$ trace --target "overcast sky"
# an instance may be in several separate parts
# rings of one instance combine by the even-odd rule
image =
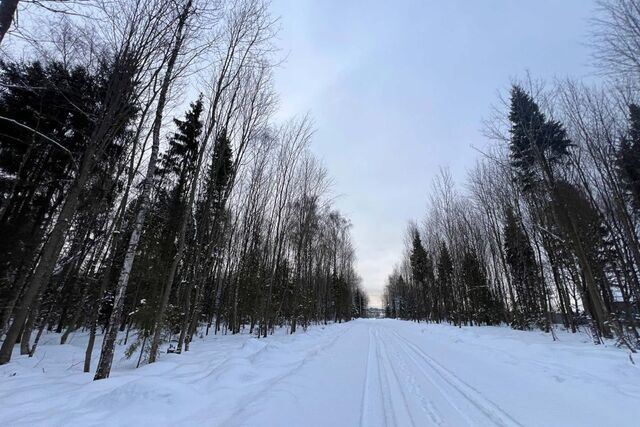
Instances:
[[[591,75],[588,20],[593,14],[593,0],[397,0],[273,0],[273,13],[281,18],[280,46],[288,59],[276,72],[276,85],[281,98],[280,118],[309,111],[314,120],[316,132],[312,149],[324,163],[335,182],[333,190],[338,197],[336,206],[351,219],[358,258],[358,269],[373,305],[378,305],[386,279],[401,257],[404,231],[408,220],[423,218],[431,182],[441,165],[449,167],[458,182],[462,182],[478,155],[470,146],[482,147],[488,143],[482,135],[482,119],[487,118],[500,93],[504,93],[513,79],[524,76],[528,70],[534,78],[552,79],[566,76],[583,77]]]

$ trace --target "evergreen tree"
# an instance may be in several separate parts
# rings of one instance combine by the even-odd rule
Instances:
[[[3,255],[0,264],[0,305],[1,319],[0,330],[4,329],[16,305],[49,229],[64,201],[71,183],[78,174],[78,162],[87,148],[95,125],[94,120],[104,99],[107,70],[106,65],[91,69],[81,66],[70,67],[59,61],[31,62],[0,62],[0,74],[4,87],[0,94],[0,113],[2,128],[0,135],[0,250]],[[91,174],[80,192],[76,212],[69,222],[75,224],[69,240],[86,238],[86,245],[78,241],[84,255],[89,254],[92,246],[100,243],[95,239],[88,239],[93,234],[100,235],[120,186],[117,174],[123,162],[123,147],[129,137],[125,126],[106,145],[96,157]],[[58,299],[64,303],[51,310],[53,314],[67,312],[83,304],[73,304],[83,293],[76,280],[61,280],[61,275],[54,275],[63,295],[72,297]],[[73,265],[67,264],[66,275],[73,278],[83,263],[76,255]],[[47,301],[53,301],[52,290],[42,289],[48,293]]]
[[[202,99],[200,98],[191,104],[183,120],[174,118],[176,129],[169,141],[168,148],[161,158],[157,174],[160,185],[148,216],[140,243],[141,254],[137,259],[131,274],[137,288],[135,292],[137,298],[131,302],[136,308],[139,301],[145,301],[145,306],[151,309],[142,312],[151,313],[159,307],[164,292],[157,279],[167,276],[170,263],[176,254],[175,240],[183,216],[189,214],[186,205],[186,188],[193,175],[203,125],[201,118],[203,107]],[[138,339],[131,346],[138,347],[140,339],[146,342],[152,331],[147,329],[153,327],[153,323],[145,322],[145,327],[139,330]],[[167,322],[159,327],[171,326],[172,316],[170,312],[163,320]],[[146,272],[151,268],[156,274],[151,277]],[[172,327],[176,327],[174,318]],[[143,350],[147,349],[143,344]]]
[[[568,149],[571,145],[564,128],[560,122],[547,120],[531,96],[515,85],[512,91],[510,119],[511,123],[511,136],[510,147],[513,166],[525,191],[530,191],[532,199],[542,205],[547,200],[552,199],[551,210],[555,223],[559,228],[576,260],[584,277],[585,291],[590,301],[590,313],[594,322],[594,331],[610,338],[609,314],[598,281],[603,275],[598,266],[592,264],[585,232],[576,221],[576,205],[567,198],[570,194],[566,192],[558,182],[555,169],[569,154]],[[546,293],[543,288],[542,299]],[[541,305],[547,306],[546,301]]]
[[[621,140],[616,159],[618,168],[618,172],[634,208],[636,214],[640,215],[640,107],[635,104],[629,104],[629,128],[627,134]]]
[[[499,324],[502,319],[500,303],[493,295],[490,289],[486,274],[480,260],[474,251],[468,249],[464,254],[461,266],[461,277],[468,290],[469,310],[467,316],[470,322],[474,322],[479,325],[488,325]]]
[[[599,290],[600,297],[607,311],[611,311],[614,298],[610,282],[607,277],[606,270],[611,251],[607,230],[603,225],[601,216],[589,201],[584,193],[574,185],[563,180],[557,183],[556,196],[552,203],[567,207],[572,214],[569,222],[566,217],[562,217],[559,225],[562,230],[572,226],[576,230],[576,234],[567,234],[572,239],[578,239],[584,246],[584,252]],[[584,296],[588,311],[594,313],[594,308],[592,298],[584,287],[583,290]],[[572,242],[574,246],[578,243]]]
[[[203,127],[201,116],[203,109],[202,95],[195,102],[191,103],[190,108],[185,114],[185,120],[174,118],[173,120],[177,130],[170,139],[168,149],[161,158],[158,170],[158,175],[164,177],[168,174],[172,174],[178,177],[179,184],[187,178],[190,174],[195,166],[198,146]]]
[[[216,139],[208,177],[208,186],[213,205],[215,211],[218,212],[224,207],[225,199],[233,172],[233,165],[232,158],[233,156],[230,139],[228,137],[227,130],[223,129]]]
[[[571,145],[565,130],[560,122],[547,119],[531,96],[518,86],[513,86],[511,92],[511,106],[509,116],[509,120],[511,124],[510,133],[510,140],[511,162],[518,175],[519,180],[523,187],[528,190],[539,185],[543,179],[553,180],[552,166],[568,155],[568,149]]]
[[[522,225],[517,219],[512,208],[508,206],[505,213],[504,236],[504,242],[506,259],[511,277],[511,282],[517,297],[516,306],[514,307],[513,326],[519,329],[528,328],[531,322],[539,323],[542,316],[542,309],[540,305],[540,299],[538,267],[533,249]]]
[[[196,164],[197,153],[203,126],[201,119],[203,108],[202,97],[192,103],[183,120],[173,118],[177,129],[170,140],[168,149],[161,158],[159,172],[162,181],[172,177],[177,179],[172,188],[168,189],[169,197],[168,215],[163,218],[168,218],[165,235],[172,240],[179,227],[178,225],[186,213],[186,193],[187,183],[191,180]],[[164,183],[170,185],[172,183]]]
[[[447,246],[441,242],[439,250],[437,262],[437,278],[439,299],[439,303],[437,317],[440,320],[447,320],[451,321],[451,317],[456,308],[454,304],[453,285],[453,261]]]
[[[420,305],[421,309],[419,313],[420,317],[425,318],[428,316],[427,310],[430,305],[428,300],[429,296],[429,284],[428,277],[430,268],[428,255],[422,244],[418,230],[414,230],[413,236],[412,249],[410,256],[410,260],[413,279],[418,287],[420,296]]]

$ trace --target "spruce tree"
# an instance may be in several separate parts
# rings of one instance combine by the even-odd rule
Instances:
[[[453,261],[447,246],[443,243],[441,243],[437,263],[437,277],[439,300],[437,311],[437,316],[439,320],[450,320],[454,310],[455,310],[453,288]]]
[[[168,268],[176,254],[175,242],[180,223],[185,215],[189,215],[186,206],[186,189],[193,176],[203,125],[201,118],[203,107],[201,97],[191,104],[183,119],[173,118],[176,129],[169,140],[167,151],[161,156],[160,165],[156,172],[159,186],[148,216],[139,245],[141,255],[137,257],[131,275],[137,288],[133,291],[137,298],[129,302],[133,311],[138,310],[139,301],[145,301],[145,306],[149,308],[145,313],[152,313],[160,307],[163,296],[163,289],[158,286],[158,277],[165,277],[169,274]],[[153,322],[145,322],[132,346],[138,348],[140,339],[147,344],[147,339],[152,333]],[[171,324],[172,328],[178,327],[170,312],[163,320],[161,327]],[[152,278],[147,274],[150,269],[157,273]],[[149,351],[148,346],[142,344],[141,351]]]
[[[467,315],[467,320],[478,325],[487,325],[498,324],[501,320],[501,309],[500,304],[494,297],[490,289],[485,270],[478,255],[472,249],[467,249],[464,254],[461,265],[461,277],[468,290],[469,307]]]
[[[223,129],[217,137],[215,142],[213,154],[208,177],[208,185],[212,199],[214,211],[218,212],[224,208],[225,196],[228,190],[233,171],[232,153],[231,142],[228,136],[226,129]]]
[[[519,329],[528,328],[531,322],[537,322],[541,321],[542,311],[540,305],[538,267],[533,249],[522,225],[517,219],[512,208],[508,207],[505,213],[504,236],[504,247],[512,283],[516,294],[517,300],[514,307],[513,326]]]
[[[185,179],[192,171],[195,166],[199,139],[202,133],[203,125],[201,117],[203,110],[203,106],[202,97],[199,97],[196,101],[190,104],[190,108],[185,114],[184,120],[176,118],[172,119],[177,129],[169,141],[169,147],[160,160],[160,166],[157,173],[162,176],[169,174],[173,174],[177,177],[179,182]]]
[[[510,138],[511,163],[517,173],[519,181],[526,191],[538,186],[543,179],[553,180],[552,166],[568,155],[568,150],[571,145],[564,128],[560,122],[547,119],[531,96],[517,85],[512,87],[511,94],[511,104],[509,119],[511,123]]]
[[[594,321],[594,331],[607,337],[611,336],[609,314],[601,293],[599,278],[603,276],[598,265],[593,265],[589,255],[588,240],[584,239],[584,230],[580,230],[575,218],[575,208],[564,196],[558,183],[557,167],[563,163],[569,154],[568,150],[571,145],[564,128],[560,122],[547,119],[531,96],[516,85],[511,91],[511,110],[509,116],[511,123],[511,136],[510,147],[512,164],[524,191],[528,192],[540,204],[545,204],[549,199],[553,200],[551,210],[554,221],[560,228],[562,236],[575,258],[584,277],[585,293],[590,301],[591,315]],[[542,289],[543,296],[546,291]]]
[[[430,269],[428,255],[422,244],[418,230],[414,230],[413,236],[412,249],[410,256],[411,269],[414,281],[418,288],[418,292],[420,295],[419,308],[419,316],[423,318],[427,318],[429,303],[428,301],[429,285],[427,278]]]
[[[636,214],[640,214],[640,107],[635,104],[629,104],[629,128],[627,134],[621,140],[616,159],[618,172]]]

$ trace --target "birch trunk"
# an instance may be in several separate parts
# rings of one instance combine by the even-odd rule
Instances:
[[[153,125],[152,142],[152,149],[146,174],[143,183],[143,189],[141,194],[139,207],[134,224],[133,231],[130,237],[116,289],[116,294],[114,299],[113,308],[105,334],[100,358],[94,380],[104,379],[109,377],[113,359],[116,338],[130,276],[138,245],[150,205],[150,194],[154,178],[159,151],[160,139],[160,132],[169,89],[173,78],[173,70],[179,54],[183,40],[183,30],[188,12],[191,6],[191,1],[189,1],[178,22],[174,45],[171,51],[160,91]]]

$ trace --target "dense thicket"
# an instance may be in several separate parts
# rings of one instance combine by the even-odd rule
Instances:
[[[636,0],[613,0],[602,2],[594,33],[597,56],[603,71],[610,76],[600,87],[588,87],[572,80],[556,83],[550,90],[530,82],[513,85],[501,113],[487,124],[487,133],[497,141],[470,172],[463,192],[456,191],[450,175],[445,171],[436,179],[424,224],[409,226],[404,260],[389,278],[385,294],[386,315],[417,320],[446,321],[459,325],[508,323],[519,329],[537,327],[549,332],[558,323],[574,331],[581,325],[587,325],[597,343],[603,338],[614,338],[634,352],[640,345],[638,326],[640,307],[640,212],[639,208],[640,158],[640,110],[637,99],[640,56],[635,46],[640,45],[640,33],[635,25],[640,19],[640,3]]]
[[[308,151],[312,131],[308,118],[297,118],[278,124],[272,120],[276,99],[270,77],[275,62],[274,19],[268,14],[268,4],[260,0],[221,2],[190,0],[126,0],[91,4],[82,14],[57,17],[41,36],[50,38],[47,45],[37,42],[24,59],[0,62],[0,315],[3,340],[0,363],[7,363],[17,342],[22,353],[32,355],[44,330],[58,331],[64,344],[70,333],[82,328],[90,332],[84,371],[90,371],[97,337],[104,335],[95,379],[109,377],[118,332],[138,361],[154,362],[161,348],[185,352],[196,333],[247,331],[263,337],[284,325],[292,332],[316,322],[343,321],[362,315],[368,303],[357,278],[349,221],[332,206],[328,173]]]

